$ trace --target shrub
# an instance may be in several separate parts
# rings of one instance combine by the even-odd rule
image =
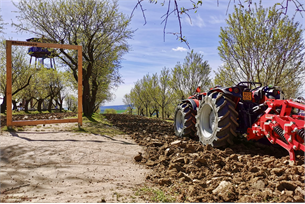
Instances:
[[[118,112],[114,109],[105,109],[104,112],[106,114],[115,114]]]

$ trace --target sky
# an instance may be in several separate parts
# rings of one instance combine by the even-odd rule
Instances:
[[[185,43],[181,43],[176,37],[171,34],[166,34],[164,41],[163,31],[165,25],[161,23],[163,19],[162,16],[167,12],[167,7],[159,5],[164,0],[159,0],[157,4],[152,4],[147,0],[142,3],[145,10],[146,25],[140,8],[135,9],[130,26],[131,29],[136,30],[132,38],[127,41],[131,48],[129,52],[123,56],[120,72],[124,83],[112,92],[115,96],[113,101],[103,104],[106,106],[119,105],[123,105],[122,99],[124,95],[129,93],[137,80],[142,79],[144,75],[148,74],[160,73],[163,67],[172,68],[179,62],[183,63],[185,57],[192,49],[196,52],[202,54],[204,60],[207,60],[212,70],[211,77],[214,78],[214,72],[223,63],[219,57],[217,48],[220,40],[219,35],[221,27],[226,27],[225,20],[234,9],[234,2],[233,0],[227,12],[228,0],[219,0],[219,6],[216,0],[205,0],[196,13],[190,10],[191,22],[187,16],[182,16],[181,23],[182,21],[183,34],[189,42],[190,50]],[[16,17],[18,14],[13,11],[17,11],[11,0],[0,0],[1,14],[5,24],[3,38],[8,39],[24,41],[29,38],[34,37],[33,34],[23,33],[16,33],[16,31],[10,24],[17,21]],[[119,11],[130,16],[136,4],[137,0],[119,0]],[[167,24],[166,33],[175,32],[179,31],[178,21],[175,15],[171,15]],[[263,0],[263,7],[269,7],[282,0]],[[177,2],[182,6],[190,7],[190,0],[181,0]],[[292,17],[294,13],[295,7],[291,4],[288,11],[288,15]],[[295,20],[304,24],[304,18],[299,14],[297,14]],[[304,5],[305,0],[300,0]],[[13,0],[15,3],[19,0]],[[254,3],[259,1],[253,0]]]

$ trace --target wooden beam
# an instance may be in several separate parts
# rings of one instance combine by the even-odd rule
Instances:
[[[14,41],[8,40],[5,42],[9,42],[13,45],[20,46],[27,46],[36,47],[53,48],[70,49],[78,50],[79,49],[79,45],[72,45],[62,44],[46,43],[33,42],[19,41]]]
[[[12,125],[12,57],[12,44],[10,41],[6,41],[6,76],[7,74],[6,81],[6,103],[7,109],[6,107],[7,121],[7,126],[10,128]]]
[[[67,123],[78,122],[78,119],[74,119],[76,118],[72,119],[66,119],[50,120],[30,120],[16,121],[12,121],[12,125],[15,126],[22,126],[31,125],[46,124],[63,123]]]
[[[7,127],[15,126],[34,125],[40,124],[63,123],[78,122],[78,126],[82,126],[82,68],[82,46],[78,45],[70,45],[60,44],[44,43],[34,42],[16,41],[6,40],[6,57],[7,75],[6,82],[7,86],[6,91],[7,99],[6,97],[7,103]],[[25,46],[50,48],[73,49],[78,51],[78,119],[71,119],[49,120],[37,120],[33,121],[29,120],[21,121],[12,121],[12,49],[12,45],[19,46]]]
[[[81,126],[82,126],[82,94],[83,96],[82,89],[82,46],[79,46],[78,49],[78,125]]]

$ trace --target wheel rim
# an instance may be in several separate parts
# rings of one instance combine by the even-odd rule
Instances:
[[[178,111],[176,116],[176,120],[175,122],[177,131],[180,133],[183,129],[184,125],[184,119],[183,115],[181,111]]]
[[[206,138],[207,138],[211,137],[212,133],[213,133],[215,117],[215,113],[212,108],[209,104],[204,104],[201,109],[200,112],[201,112],[200,117],[200,127],[201,135]]]

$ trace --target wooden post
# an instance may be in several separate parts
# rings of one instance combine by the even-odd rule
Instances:
[[[12,57],[11,59],[12,53],[12,42],[10,41],[6,41],[6,60],[7,68],[6,72],[7,76],[6,85],[6,99],[7,113],[6,111],[7,117],[7,127],[10,129],[12,126]]]
[[[78,125],[79,127],[82,126],[82,93],[83,95],[82,90],[82,46],[78,46]]]

